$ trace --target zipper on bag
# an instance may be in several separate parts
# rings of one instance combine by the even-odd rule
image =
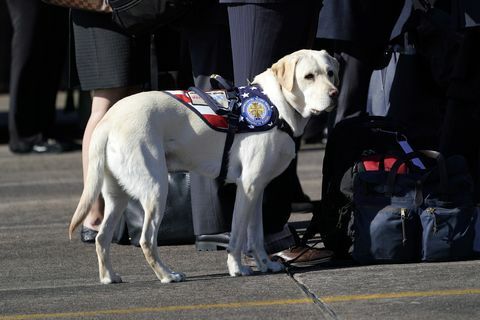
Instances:
[[[436,209],[432,207],[428,207],[426,210],[428,213],[432,215],[433,221],[433,233],[436,234],[438,230],[437,221],[435,211],[436,213]]]
[[[402,228],[402,243],[404,247],[406,244],[407,239],[406,236],[406,229],[405,225],[406,215],[407,209],[405,208],[400,208],[400,213]]]

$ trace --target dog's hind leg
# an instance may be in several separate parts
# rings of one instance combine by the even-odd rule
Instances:
[[[144,195],[139,199],[145,213],[144,221],[140,243],[141,248],[148,263],[162,283],[179,282],[185,280],[185,274],[174,272],[164,265],[159,256],[157,245],[158,231],[165,211],[168,188],[168,178],[166,165],[159,168],[149,168],[148,171],[152,178],[147,180],[153,184],[145,186]],[[162,171],[157,171],[157,169],[162,169]]]
[[[262,209],[263,191],[255,205],[255,209],[253,212],[249,222],[247,231],[248,235],[247,245],[248,250],[248,254],[252,256],[255,260],[259,271],[264,273],[270,271],[274,272],[278,272],[284,270],[283,264],[276,262],[270,260],[265,250],[264,243],[264,233],[263,228]]]
[[[105,284],[116,283],[122,282],[121,277],[113,271],[110,259],[110,249],[111,243],[115,229],[121,217],[123,212],[127,205],[128,197],[126,193],[124,192],[110,173],[106,172],[102,192],[105,203],[104,214],[103,220],[96,238],[96,248],[98,260],[100,281]]]

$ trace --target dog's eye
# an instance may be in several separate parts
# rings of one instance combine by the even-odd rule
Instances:
[[[328,70],[327,72],[327,76],[331,78],[332,77],[334,76],[334,72],[332,70]]]
[[[305,76],[304,78],[308,80],[313,80],[314,79],[314,75],[311,73],[310,73],[306,75]]]

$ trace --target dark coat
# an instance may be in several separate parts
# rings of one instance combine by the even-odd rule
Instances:
[[[377,0],[323,0],[323,7],[320,12],[317,34],[317,38],[351,41],[360,44],[376,43],[380,40],[388,39],[392,28],[405,0],[395,0],[391,1]]]

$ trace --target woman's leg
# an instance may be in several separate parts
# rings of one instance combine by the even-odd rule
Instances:
[[[86,175],[88,168],[88,152],[92,134],[96,126],[113,104],[114,104],[119,100],[129,95],[140,91],[139,87],[123,87],[121,88],[115,88],[94,90],[92,94],[92,102],[91,113],[84,132],[82,147],[82,156],[83,178],[85,184]],[[98,231],[99,226],[103,218],[103,213],[104,205],[102,197],[100,196],[92,207],[88,215],[84,221],[83,226],[94,231]]]

